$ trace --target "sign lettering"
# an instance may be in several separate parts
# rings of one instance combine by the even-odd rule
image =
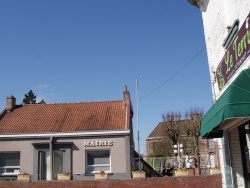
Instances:
[[[103,141],[85,141],[84,143],[84,147],[96,147],[109,146],[113,146],[113,141],[107,140]]]
[[[250,54],[250,18],[249,20],[250,15],[250,14],[249,14],[246,19],[242,26],[225,53],[224,57],[223,58],[219,64],[216,71],[216,75],[218,83],[219,90],[221,90],[225,85],[238,69],[245,61]]]

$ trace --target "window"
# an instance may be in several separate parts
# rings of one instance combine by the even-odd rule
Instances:
[[[0,153],[0,175],[18,175],[20,172],[20,152],[13,152],[9,153]]]
[[[86,151],[86,173],[89,174],[94,173],[100,171],[111,172],[111,163],[110,150],[93,150],[91,151]]]
[[[207,139],[207,145],[208,149],[214,148],[214,140],[212,139]]]
[[[228,34],[226,38],[225,38],[223,43],[222,46],[226,49],[228,48],[234,38],[234,37],[237,33],[239,28],[239,19],[236,19],[233,24],[232,26],[228,26],[227,29],[228,27]]]

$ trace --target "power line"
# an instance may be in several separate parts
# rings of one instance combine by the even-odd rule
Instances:
[[[205,48],[205,46],[200,50],[198,51],[200,52],[198,52],[185,64],[179,69],[170,77],[157,87],[151,91],[147,94],[140,98],[138,99],[140,100],[145,98],[155,92],[164,85],[171,80],[180,72],[185,68],[199,55]]]

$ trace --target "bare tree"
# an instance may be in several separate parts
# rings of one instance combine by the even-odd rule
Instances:
[[[197,154],[198,161],[198,165],[200,169],[200,161],[199,144],[200,128],[201,124],[202,116],[204,113],[205,112],[201,109],[199,108],[195,108],[193,109],[192,109],[188,112],[185,113],[186,122],[185,125],[185,129],[187,133],[188,136],[194,137],[195,142],[195,146],[194,148],[196,156]]]
[[[192,155],[196,154],[198,159],[199,157],[199,143],[200,129],[201,119],[204,111],[199,108],[194,108],[189,111],[185,113],[185,118],[181,120],[181,113],[179,112],[171,112],[164,114],[162,114],[162,118],[165,129],[165,132],[166,138],[165,138],[154,143],[154,153],[155,155],[164,156],[171,156],[173,153],[173,145],[177,144],[177,142],[179,142],[183,144],[183,146],[184,154],[188,155]],[[187,134],[183,135],[180,134],[184,132],[180,130],[185,130],[183,131]]]
[[[179,126],[181,118],[181,113],[179,112],[169,112],[171,113],[163,114],[162,116],[163,122],[165,126],[166,134],[171,140],[172,142],[172,144],[177,144],[178,140],[179,140],[180,132],[180,126]]]
[[[194,108],[196,109],[191,109],[190,111],[185,113],[185,117],[186,119],[184,127],[185,127],[186,132],[188,136],[193,136],[195,139],[197,144],[196,145],[196,151],[198,148],[198,141],[200,134],[200,128],[201,124],[202,116],[204,113],[200,108]]]
[[[151,154],[151,156],[158,157],[163,157],[172,156],[173,154],[173,146],[171,140],[169,138],[165,138],[165,139],[158,140],[158,141],[153,143],[153,154]]]
[[[204,111],[198,108],[194,108],[196,109],[191,109],[190,111],[185,113],[186,122],[188,122],[185,125],[185,129],[187,133],[188,136],[192,136],[199,137],[200,135],[200,129],[201,119],[204,112],[202,112]]]
[[[195,153],[194,149],[192,148],[195,148],[195,142],[193,138],[194,137],[187,136],[189,137],[184,136],[186,137],[180,137],[180,138],[179,142],[183,144],[183,154],[186,155],[191,156],[189,155],[194,155]]]

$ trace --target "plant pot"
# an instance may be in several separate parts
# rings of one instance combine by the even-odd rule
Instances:
[[[145,172],[132,172],[132,177],[135,178],[145,178]]]
[[[57,174],[58,181],[59,180],[70,180],[71,179],[71,175],[69,174]]]
[[[20,174],[17,176],[17,180],[20,181],[30,181],[30,175],[26,174]]]
[[[210,169],[210,173],[211,175],[216,174],[221,174],[221,173],[220,169]]]
[[[177,176],[175,177],[180,176],[188,176],[188,171],[184,170],[175,170],[174,172],[174,176]]]
[[[108,175],[106,174],[95,174],[95,179],[98,180],[107,180],[108,179]]]

